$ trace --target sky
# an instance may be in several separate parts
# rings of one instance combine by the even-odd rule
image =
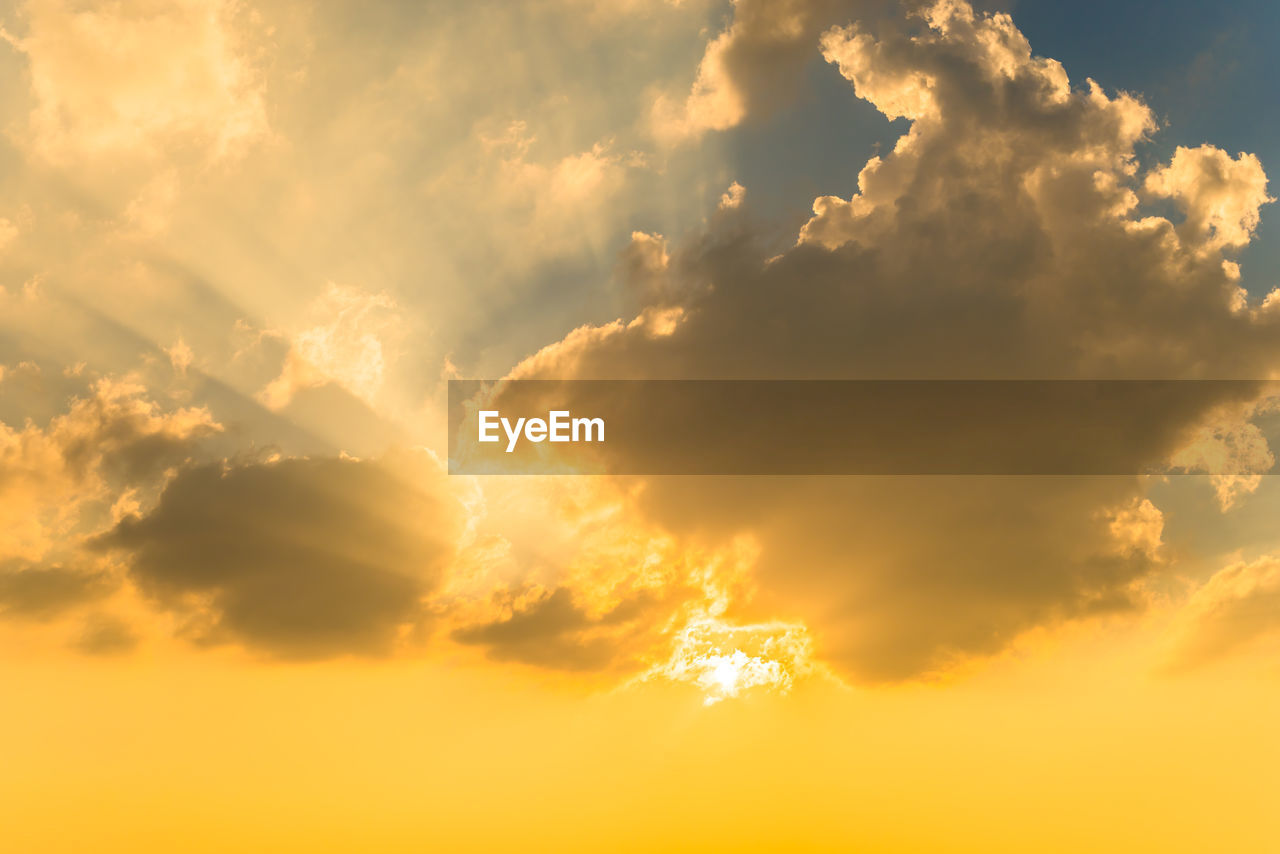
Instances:
[[[1280,379],[1280,240],[1269,173],[1280,162],[1278,8],[1261,0],[1198,4],[823,0],[559,0],[404,3],[25,0],[0,4],[0,849],[8,851],[695,850],[699,851],[1268,851],[1276,838],[1280,688],[1280,484],[1269,475],[1280,418],[1275,396],[1226,404],[1207,395],[1172,417],[1182,446],[1129,437],[1185,474],[1093,477],[475,477],[446,473],[449,379]]]

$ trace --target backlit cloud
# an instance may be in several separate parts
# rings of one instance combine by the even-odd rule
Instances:
[[[633,320],[580,328],[515,368],[517,377],[1258,378],[1280,369],[1280,327],[1273,313],[1241,305],[1237,276],[1220,252],[1247,242],[1265,195],[1265,178],[1252,157],[1228,158],[1209,146],[1141,175],[1134,147],[1157,127],[1149,109],[1132,94],[1107,94],[1094,82],[1073,89],[1060,63],[1037,57],[1007,15],[980,15],[962,2],[941,2],[926,7],[906,24],[875,33],[861,26],[831,28],[820,38],[823,54],[882,114],[911,120],[891,152],[867,161],[853,197],[820,196],[794,247],[778,256],[739,218],[724,216],[703,237],[654,261],[653,240],[642,235],[628,251],[650,307],[673,311],[666,334],[655,336],[643,310]],[[750,531],[760,540],[755,608],[806,624],[818,654],[859,678],[895,679],[936,671],[970,655],[993,653],[1030,627],[1141,606],[1145,582],[1161,568],[1162,516],[1137,478],[755,480],[658,478],[636,493],[638,510],[675,536]],[[1140,193],[1157,189],[1184,200],[1185,221],[1177,223],[1142,209]],[[1168,417],[1187,434],[1217,416],[1211,394],[1201,405]]]
[[[1202,145],[1197,148],[1178,147],[1170,163],[1149,173],[1144,188],[1154,196],[1171,198],[1179,205],[1186,217],[1180,229],[1180,236],[1189,244],[1203,244],[1207,249],[1238,248],[1249,243],[1259,223],[1261,206],[1275,200],[1266,193],[1267,178],[1256,155],[1242,153],[1233,159],[1226,152],[1209,145]]]
[[[20,430],[0,422],[0,560],[14,557],[36,562],[57,551],[72,535],[92,530],[92,522],[83,518],[85,513],[100,513],[130,488],[155,483],[168,467],[182,464],[195,455],[200,442],[224,429],[204,407],[184,407],[167,410],[153,400],[136,380],[109,378],[96,379],[84,395],[73,398],[67,411],[52,418],[44,428],[28,421]],[[4,377],[2,389],[17,383],[19,376]],[[14,389],[12,393],[21,401],[21,393]]]
[[[703,692],[706,706],[755,692],[789,693],[797,680],[813,671],[811,644],[803,625],[774,623],[741,625],[726,624],[710,616],[692,621],[677,633],[670,659],[643,674],[641,680],[660,678],[691,684]]]

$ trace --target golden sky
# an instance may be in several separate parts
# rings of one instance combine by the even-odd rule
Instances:
[[[1181,135],[1145,98],[1043,56],[1017,26],[1023,5],[865,0],[540,0],[524,4],[21,0],[0,5],[0,829],[0,851],[482,851],[1259,852],[1277,850],[1280,779],[1280,482],[1270,477],[1280,398],[1192,406],[1168,477],[480,477],[446,474],[449,379],[1280,379],[1280,288],[1247,264],[1273,202],[1261,158]]]

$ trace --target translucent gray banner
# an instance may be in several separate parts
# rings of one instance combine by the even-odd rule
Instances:
[[[1276,425],[1275,409],[1257,404],[1280,393],[1275,382],[1244,380],[1116,380],[988,381],[816,380],[810,381],[508,380],[449,382],[449,472],[453,474],[782,475],[1126,475],[1184,471],[1237,475],[1266,473],[1274,463],[1257,438]],[[1231,430],[1240,427],[1253,444],[1244,453]]]

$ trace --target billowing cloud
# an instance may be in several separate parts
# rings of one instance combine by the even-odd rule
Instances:
[[[458,511],[443,488],[439,467],[411,453],[377,462],[342,459],[287,459],[274,462],[199,466],[182,471],[166,487],[152,511],[129,516],[96,541],[97,548],[122,553],[131,578],[146,595],[185,617],[191,638],[204,643],[237,642],[278,656],[312,658],[352,653],[386,654],[419,631],[426,616],[423,600],[439,583],[457,540]]]
[[[979,15],[964,3],[945,0],[877,33],[863,26],[835,27],[821,36],[822,53],[882,114],[910,120],[892,151],[866,162],[853,197],[820,196],[794,247],[778,255],[735,209],[721,211],[706,236],[673,250],[642,234],[627,252],[650,300],[634,320],[581,328],[515,367],[512,377],[597,378],[1259,378],[1280,369],[1280,315],[1241,298],[1237,271],[1221,252],[1246,243],[1265,195],[1265,179],[1252,157],[1229,158],[1208,147],[1141,176],[1134,147],[1157,127],[1149,109],[1133,95],[1109,95],[1093,82],[1073,89],[1060,63],[1037,57],[1007,15]],[[635,491],[638,510],[673,536],[711,541],[748,532],[759,540],[756,599],[736,603],[741,616],[768,614],[807,625],[817,654],[860,679],[898,679],[938,670],[970,655],[993,653],[1034,625],[1141,606],[1144,581],[1162,566],[1162,516],[1136,477],[1083,479],[918,478],[794,479],[653,479]],[[1181,199],[1186,220],[1178,224],[1142,208],[1141,191]],[[1171,415],[1187,435],[1221,403],[1208,394],[1200,406]]]
[[[1267,179],[1257,155],[1241,153],[1234,160],[1226,152],[1209,145],[1202,145],[1196,148],[1178,147],[1170,163],[1148,174],[1144,188],[1154,196],[1172,198],[1186,215],[1179,234],[1186,244],[1203,244],[1207,249],[1238,248],[1249,243],[1259,223],[1261,206],[1274,201],[1266,192]]]
[[[638,40],[689,25],[689,8],[587,23],[553,3],[525,17],[408,14],[397,31],[352,28],[347,13],[249,8],[231,4],[117,4],[98,10],[31,0],[7,34],[31,85],[15,126],[22,151],[76,191],[5,213],[6,305],[29,304],[46,291],[83,299],[90,321],[44,314],[6,324],[4,383],[28,378],[20,362],[44,335],[80,358],[133,359],[142,345],[181,401],[243,398],[241,407],[167,409],[132,380],[84,381],[69,411],[0,428],[0,554],[48,569],[95,532],[146,597],[181,618],[187,636],[301,658],[393,650],[438,621],[440,633],[495,659],[564,669],[663,673],[719,696],[788,687],[812,656],[862,679],[906,679],[1002,648],[1022,631],[1051,622],[1141,606],[1147,580],[1167,565],[1163,515],[1138,480],[616,480],[617,496],[573,496],[542,483],[477,485],[492,512],[462,524],[435,471],[397,462],[329,458],[339,450],[380,453],[388,424],[432,394],[436,368],[395,373],[393,365],[506,366],[537,344],[564,335],[511,372],[526,377],[1266,377],[1277,367],[1280,295],[1251,303],[1230,254],[1247,244],[1269,199],[1260,161],[1207,146],[1179,149],[1167,163],[1144,169],[1134,153],[1157,125],[1140,98],[1069,80],[1058,62],[1036,56],[1008,17],[978,15],[963,3],[909,4],[905,20],[881,2],[737,0],[723,32],[709,35],[699,67],[636,123],[636,112],[681,49]],[[826,62],[885,117],[904,119],[901,139],[861,166],[857,191],[815,198],[812,218],[783,242],[752,227],[751,195],[705,149],[637,150],[745,123],[787,103],[813,63]],[[283,459],[257,454],[211,466],[199,443],[242,430],[252,444],[290,436]],[[1270,449],[1247,420],[1219,430],[1208,420],[1208,451],[1269,461]],[[520,49],[537,36],[594,45],[534,74]],[[106,623],[86,628],[82,648],[125,649],[132,640]],[[261,430],[257,401],[324,442]],[[1218,481],[1223,504],[1239,501],[1257,480]],[[626,293],[598,287],[628,234],[616,271]],[[241,350],[221,339],[236,320],[253,342]],[[706,211],[707,229],[690,241],[675,237]],[[1213,416],[1208,398],[1176,426]],[[621,302],[628,317],[596,324]]]
[[[145,388],[136,381],[103,379],[94,383],[92,396],[74,401],[67,415],[55,421],[48,432],[61,450],[66,465],[77,474],[98,470],[108,476],[118,476],[131,483],[189,458],[197,441],[223,430],[206,407],[185,407],[167,412],[147,397]]]
[[[82,394],[72,398],[67,411],[52,418],[44,428],[28,421],[20,430],[0,421],[0,557],[39,561],[77,530],[84,531],[82,513],[97,504],[111,505],[131,488],[155,482],[167,468],[184,463],[195,455],[202,440],[223,430],[205,407],[184,407],[167,411],[151,398],[136,379],[106,377],[94,381]],[[21,373],[38,384],[41,372],[33,365]],[[5,387],[18,382],[19,373],[0,380]],[[24,395],[15,387],[12,391],[20,400]]]

